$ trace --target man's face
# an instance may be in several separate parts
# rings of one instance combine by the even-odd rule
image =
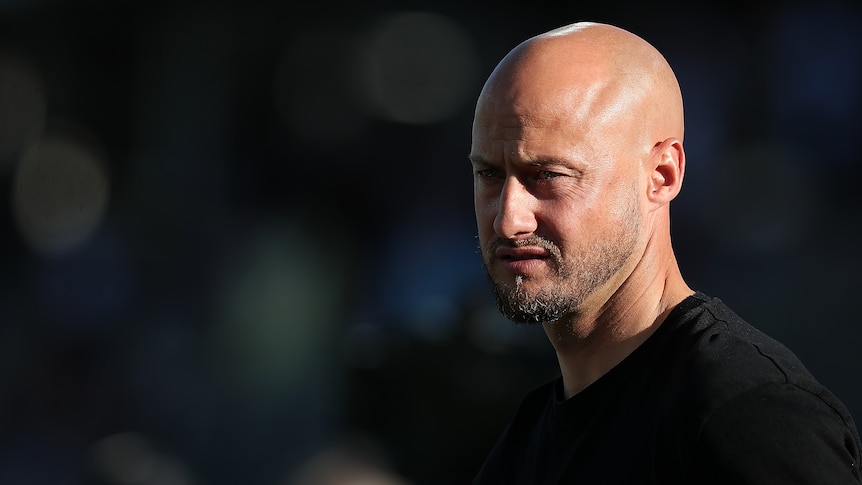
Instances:
[[[580,314],[591,296],[604,292],[606,298],[621,282],[621,269],[625,267],[637,245],[641,229],[641,211],[638,196],[638,164],[633,160],[634,154],[621,148],[626,146],[625,137],[611,129],[577,122],[578,117],[555,104],[513,103],[487,98],[479,106],[474,123],[471,155],[474,171],[474,199],[481,253],[501,312],[515,322],[542,323]]]

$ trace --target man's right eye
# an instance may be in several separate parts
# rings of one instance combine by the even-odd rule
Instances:
[[[491,179],[500,177],[500,173],[498,170],[491,168],[487,168],[485,169],[480,169],[475,171],[477,178]]]

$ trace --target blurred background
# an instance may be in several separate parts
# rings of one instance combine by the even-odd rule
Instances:
[[[630,29],[661,49],[678,74],[686,103],[688,168],[685,187],[673,210],[673,231],[683,273],[693,287],[721,298],[745,318],[784,342],[862,420],[859,296],[860,252],[860,136],[862,132],[862,12],[858,2],[810,1],[648,6],[638,2],[533,2],[493,7],[464,2],[320,2],[308,4],[255,0],[211,2],[5,0],[0,9],[0,484],[192,485],[467,484],[526,391],[557,374],[553,353],[540,330],[513,326],[496,315],[476,250],[469,151],[472,106],[485,78],[508,49],[528,37],[577,20],[600,20]]]

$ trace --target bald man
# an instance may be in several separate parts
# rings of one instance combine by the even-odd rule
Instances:
[[[681,190],[685,169],[683,106],[678,82],[664,57],[646,41],[624,30],[605,24],[577,23],[531,38],[514,48],[497,66],[481,91],[475,111],[470,159],[474,169],[474,198],[480,247],[500,312],[516,323],[541,324],[556,352],[561,377],[528,393],[476,478],[475,485],[585,483],[618,484],[791,483],[860,484],[860,438],[848,410],[837,398],[814,379],[788,349],[743,321],[719,300],[690,289],[682,277],[671,245],[669,205]]]

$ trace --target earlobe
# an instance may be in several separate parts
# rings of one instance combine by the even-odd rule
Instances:
[[[654,145],[650,159],[650,169],[648,199],[659,207],[668,203],[677,196],[681,188],[685,170],[685,155],[682,141],[676,138],[669,138]]]

